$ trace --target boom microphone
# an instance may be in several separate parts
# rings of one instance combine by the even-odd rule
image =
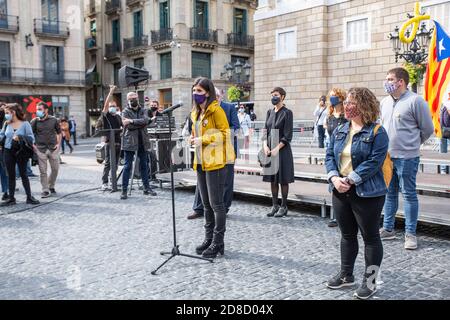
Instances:
[[[184,103],[180,102],[179,103],[168,108],[162,111],[161,114],[165,114],[169,113],[182,106],[184,105],[182,104]]]

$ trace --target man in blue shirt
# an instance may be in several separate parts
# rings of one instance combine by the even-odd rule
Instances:
[[[216,96],[222,108],[225,112],[230,127],[235,155],[237,150],[237,140],[236,135],[240,127],[238,118],[236,110],[234,104],[223,101],[223,96],[220,90],[216,87]],[[234,180],[234,163],[225,165],[226,171],[226,179],[224,189],[224,203],[227,214],[231,205],[233,196]],[[194,212],[186,217],[189,219],[194,219],[199,218],[204,216],[202,200],[198,188],[196,188],[193,209]]]

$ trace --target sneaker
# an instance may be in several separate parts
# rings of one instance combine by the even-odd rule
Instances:
[[[51,194],[56,194],[56,192],[55,188],[51,188],[49,189]]]
[[[101,187],[101,191],[104,191],[108,190],[108,183],[103,183]]]
[[[326,286],[331,289],[339,289],[345,287],[353,286],[355,284],[353,275],[347,275],[342,271],[341,270],[338,274],[327,281]]]
[[[204,214],[196,212],[193,212],[193,213],[187,216],[187,219],[191,220],[194,219],[201,218],[205,215]]]
[[[51,196],[49,195],[51,195],[49,191],[45,191],[41,193],[41,198],[47,198]]]
[[[376,285],[374,282],[370,287],[372,288],[369,288],[367,284],[367,279],[365,275],[361,284],[358,288],[353,295],[355,298],[364,300],[368,299],[373,295],[376,293]]]
[[[389,231],[383,228],[380,228],[379,233],[380,231],[380,236],[381,240],[394,240],[396,238],[395,235],[395,230]]]
[[[276,214],[274,213],[277,213],[280,207],[278,206],[273,206],[271,210],[267,215],[268,217],[272,217]]]
[[[335,219],[331,220],[328,224],[328,227],[337,227],[338,225],[337,221]]]
[[[288,211],[287,207],[280,207],[278,211],[274,216],[275,217],[282,217],[286,216]]]
[[[417,249],[418,246],[417,241],[417,237],[414,235],[407,233],[405,235],[405,243],[404,248],[408,250],[413,250]]]

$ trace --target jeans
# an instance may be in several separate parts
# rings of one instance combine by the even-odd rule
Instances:
[[[50,189],[54,189],[59,169],[59,148],[53,151],[47,150],[43,153],[37,150],[38,161],[40,174],[40,180],[43,192],[50,192]],[[47,165],[49,161],[51,169],[50,177],[47,174]]]
[[[1,187],[2,193],[7,193],[8,191],[8,178],[6,168],[4,164],[3,157],[3,150],[0,150],[0,173]]]
[[[324,148],[325,130],[322,124],[317,126],[318,134],[318,140],[319,148]]]
[[[223,194],[226,170],[225,168],[211,171],[203,171],[200,164],[197,167],[197,185],[200,193],[204,208],[205,220],[205,239],[212,239],[213,243],[218,244],[224,244],[224,236],[226,228],[226,212],[223,200]]]
[[[4,154],[4,159],[8,174],[8,177],[15,177],[15,168],[17,163],[19,171],[23,186],[27,196],[27,198],[31,198],[31,192],[30,183],[27,175],[26,170],[28,159],[18,158],[15,155],[15,153],[8,149],[5,149]],[[9,195],[11,199],[14,198],[15,192],[16,183],[16,179],[12,178],[8,178],[9,190]]]
[[[76,145],[77,145],[77,142],[76,131],[70,132],[71,136],[72,138],[73,136],[73,144]]]
[[[394,230],[395,216],[398,209],[398,195],[399,189],[402,193],[404,202],[405,228],[406,233],[414,235],[416,234],[416,230],[418,217],[418,200],[416,190],[416,177],[420,160],[419,157],[408,159],[392,158],[394,167],[393,175],[386,198],[386,202],[384,206],[384,220],[383,227],[388,231]]]
[[[73,150],[73,148],[71,144],[70,145],[70,140],[67,140],[63,138],[62,140],[61,138],[61,149],[64,154],[65,150],[65,144],[67,144],[72,152]]]
[[[379,226],[383,205],[385,200],[385,196],[381,196],[370,198],[359,197],[356,193],[356,189],[353,185],[347,193],[339,193],[333,189],[332,203],[341,233],[341,270],[348,275],[352,275],[356,258],[359,250],[357,234],[360,229],[362,235],[365,247],[365,259],[366,273],[370,273],[370,268],[381,266],[383,255],[383,248],[379,232]]]
[[[103,173],[102,177],[102,181],[103,185],[108,183],[109,175],[111,168],[110,148],[110,144],[108,143],[106,144],[105,155],[105,160]],[[115,153],[116,159],[116,169],[117,171],[119,161],[120,159],[120,145],[116,145]]]
[[[147,153],[142,145],[140,145],[137,154],[139,158],[140,168],[140,173],[143,184],[145,189],[150,189],[148,173],[148,160]],[[122,188],[123,192],[127,191],[133,165],[135,152],[133,151],[124,151],[125,155],[125,162],[123,171]]]

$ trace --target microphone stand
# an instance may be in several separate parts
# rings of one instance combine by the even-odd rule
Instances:
[[[172,153],[169,149],[170,157],[170,166],[171,182],[172,208],[173,230],[173,249],[169,252],[160,252],[161,255],[170,255],[161,265],[151,272],[152,275],[156,275],[156,272],[168,262],[176,256],[182,256],[202,260],[208,261],[213,263],[213,259],[205,258],[198,256],[191,255],[185,254],[180,252],[177,242],[176,232],[175,213],[174,187],[173,167],[172,158]],[[172,111],[167,112],[169,119],[169,147],[171,150],[172,144],[172,129],[171,125]]]

